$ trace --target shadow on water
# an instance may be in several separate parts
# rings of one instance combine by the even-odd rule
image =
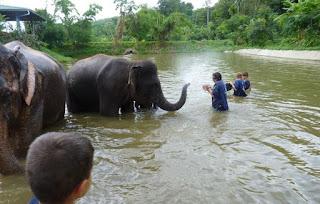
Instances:
[[[150,59],[157,63],[159,76],[165,97],[171,102],[178,102],[183,84],[190,82],[186,104],[179,111],[171,112],[160,110],[145,111],[128,114],[115,118],[107,118],[96,114],[88,113],[76,115],[66,113],[65,119],[46,131],[77,132],[89,138],[95,147],[95,152],[92,187],[88,194],[77,203],[242,203],[320,203],[320,177],[319,157],[320,153],[320,106],[318,84],[319,62],[289,60],[213,52],[214,53],[198,53],[155,55],[140,55],[130,56],[133,60]],[[224,82],[234,81],[235,72],[248,71],[253,90],[246,98],[233,97],[232,91],[228,92],[229,112],[217,112],[212,109],[210,95],[202,90],[202,84],[207,83],[213,85],[211,78],[212,72],[221,71]],[[27,201],[31,194],[23,176],[0,177],[0,197],[13,202],[20,200]],[[66,65],[68,70],[71,65]]]

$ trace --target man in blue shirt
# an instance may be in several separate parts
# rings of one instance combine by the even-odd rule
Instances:
[[[215,110],[220,111],[227,111],[228,109],[227,96],[225,84],[222,80],[222,77],[220,73],[219,72],[215,72],[212,77],[212,79],[215,83],[213,88],[209,87],[211,86],[207,84],[203,85],[203,89],[209,92],[212,97],[212,106]]]
[[[235,83],[230,82],[231,85],[233,90],[234,90],[234,94],[235,96],[239,96],[246,97],[247,96],[245,92],[244,85],[244,81],[242,79],[242,74],[238,72],[236,75],[236,79]]]

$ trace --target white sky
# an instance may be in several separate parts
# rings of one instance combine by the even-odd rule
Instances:
[[[97,15],[96,19],[100,19],[112,17],[117,16],[119,15],[119,11],[117,11],[115,5],[113,4],[113,0],[69,0],[74,3],[76,7],[80,14],[82,14],[89,9],[89,4],[93,4],[94,3],[98,4],[103,7],[103,10]],[[5,5],[22,7],[27,8],[34,10],[36,8],[40,9],[44,9],[47,4],[48,8],[48,13],[53,14],[54,7],[52,6],[53,0],[0,0],[0,4]],[[135,4],[137,5],[146,4],[151,8],[157,6],[157,4],[158,0],[134,0]],[[192,3],[195,9],[201,8],[205,6],[204,5],[205,0],[180,0],[183,2],[189,3],[188,2]],[[219,0],[211,0],[211,5],[214,5]]]

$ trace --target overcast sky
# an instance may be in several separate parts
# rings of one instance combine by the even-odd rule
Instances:
[[[93,4],[94,3],[98,4],[103,7],[103,10],[97,15],[96,19],[101,19],[111,17],[118,16],[119,11],[117,11],[114,4],[113,5],[113,0],[71,0],[75,5],[80,14],[83,14],[85,11],[89,9],[89,4]],[[0,0],[0,4],[5,5],[22,7],[27,8],[34,10],[36,9],[34,8],[44,9],[47,5],[48,7],[48,12],[52,14],[53,14],[53,5],[52,7],[53,0]],[[146,4],[151,8],[157,6],[157,4],[158,0],[134,0],[135,4],[139,5],[142,4]],[[192,3],[195,9],[204,7],[204,4],[205,0],[180,0],[183,2],[189,3],[188,2]],[[213,5],[219,0],[211,0],[212,4],[210,5]]]

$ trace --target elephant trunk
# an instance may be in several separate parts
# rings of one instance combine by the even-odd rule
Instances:
[[[4,122],[2,121],[0,127],[0,174],[5,175],[13,174],[16,173],[20,173],[24,172],[24,168],[19,162],[15,156],[14,154],[14,150],[12,146],[9,141],[9,137],[10,137],[8,129],[8,125]],[[4,120],[3,119],[3,116],[1,119],[0,120]]]
[[[185,84],[182,90],[182,93],[178,102],[173,104],[167,101],[167,99],[165,98],[161,89],[160,90],[158,94],[156,105],[157,105],[162,109],[168,111],[175,111],[180,109],[185,103],[187,95],[187,89],[190,84],[190,83],[186,84]]]

